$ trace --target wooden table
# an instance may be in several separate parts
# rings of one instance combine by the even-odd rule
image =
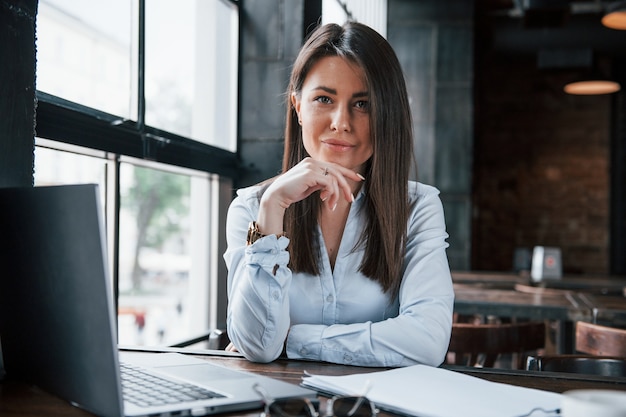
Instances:
[[[492,315],[502,317],[514,317],[541,320],[563,320],[568,321],[585,320],[590,321],[593,316],[592,311],[587,303],[576,293],[565,292],[560,294],[531,294],[512,290],[485,288],[468,285],[454,284],[455,298],[454,311],[463,314],[477,314]]]
[[[626,327],[626,297],[622,296],[605,295],[601,295],[579,292],[577,294],[580,300],[581,300],[587,305],[591,312],[592,316],[592,322],[600,324],[604,324],[617,327]]]
[[[556,392],[562,392],[574,389],[614,389],[626,391],[626,378],[589,377],[573,374],[469,368],[453,366],[445,367],[491,381]],[[233,369],[238,369],[265,375],[295,384],[299,384],[304,371],[326,375],[341,375],[377,371],[385,368],[367,368],[306,361],[286,360],[278,360],[268,364],[252,363],[236,355],[215,351],[194,351],[196,355],[208,361],[215,362]],[[91,414],[75,407],[35,387],[22,383],[5,381],[0,384],[0,416],[5,417],[58,417],[91,416]],[[251,412],[221,414],[227,416],[259,416],[259,410]],[[320,397],[322,410],[325,405],[326,398]],[[390,413],[380,413],[382,417],[391,415]]]
[[[515,283],[529,283],[530,278],[528,274],[522,275],[514,273],[483,271],[451,271],[452,279],[454,283],[463,284],[468,284],[488,286],[493,288],[512,289]]]
[[[560,280],[547,280],[537,284],[531,283],[529,277],[515,274],[488,272],[452,272],[455,291],[455,313],[471,315],[475,314],[536,320],[549,320],[558,321],[559,329],[557,336],[557,353],[574,353],[574,323],[579,320],[619,326],[626,325],[626,299],[623,295],[623,290],[626,280],[621,278],[611,279],[604,277],[565,277]],[[514,290],[516,286],[525,286],[530,288],[531,284],[539,290],[547,289],[543,294],[539,291],[535,293]]]
[[[486,287],[505,289],[513,289],[516,284],[524,284],[533,285],[538,287],[569,290],[601,295],[609,295],[624,296],[624,290],[626,287],[626,277],[620,276],[592,275],[566,275],[559,279],[545,279],[537,283],[533,283],[528,273],[513,273],[485,271],[452,271],[453,282],[460,284],[469,284]]]
[[[609,279],[605,277],[565,277],[560,280],[546,280],[539,283],[530,283],[529,277],[513,274],[486,272],[460,272],[452,272],[458,302],[456,308],[471,315],[478,309],[485,313],[505,316],[515,313],[515,316],[534,319],[577,320],[613,322],[617,325],[626,325],[626,297],[623,292],[626,287],[626,279],[621,278]],[[533,294],[514,290],[520,286],[538,289],[537,293]],[[542,295],[539,290],[547,289]]]
[[[454,284],[455,295],[454,312],[463,315],[480,315],[513,318],[511,319],[549,320],[558,322],[558,327],[555,353],[574,353],[574,323],[579,320],[592,321],[593,313],[588,304],[577,295],[569,292],[542,294],[532,294],[511,290],[487,288],[464,284]]]

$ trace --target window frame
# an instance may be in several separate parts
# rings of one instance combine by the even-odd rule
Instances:
[[[107,226],[107,233],[111,240],[108,244],[113,269],[111,274],[116,311],[119,303],[119,222],[120,200],[119,166],[123,158],[133,158],[181,168],[204,172],[217,179],[218,189],[214,189],[214,195],[221,199],[213,204],[222,208],[218,210],[221,223],[225,222],[225,207],[230,201],[221,201],[227,197],[232,198],[232,194],[224,192],[225,187],[236,182],[241,168],[238,149],[234,152],[150,126],[145,125],[144,55],[145,51],[145,0],[138,0],[138,66],[132,76],[137,78],[137,121],[131,120],[67,100],[36,89],[35,137],[91,150],[95,153],[103,152],[103,158],[113,162],[113,172],[107,175]],[[207,296],[210,303],[210,324],[220,326],[225,319],[226,301],[220,297],[225,291],[220,282],[224,267],[216,266],[217,282],[210,283],[210,292]],[[238,68],[241,68],[241,14],[238,0],[220,0],[236,8],[239,24],[239,37],[237,54]],[[213,242],[214,250],[224,249],[225,237],[220,236],[219,242]],[[240,107],[239,100],[240,78],[238,74],[236,97],[238,111]],[[239,143],[239,122],[236,123],[235,134]],[[220,256],[211,253],[211,260]],[[223,231],[220,224],[218,231]]]
[[[141,122],[132,121],[72,102],[37,90],[36,127],[36,136],[43,138],[108,152],[207,172],[235,179],[239,169],[238,154],[149,126],[141,126]]]

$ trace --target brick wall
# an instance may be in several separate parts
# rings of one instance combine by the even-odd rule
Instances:
[[[570,96],[562,93],[562,84],[574,73],[539,71],[533,58],[521,62],[487,55],[476,66],[476,121],[473,218],[473,268],[479,270],[511,270],[515,247],[558,246],[562,250],[564,273],[609,273],[609,161],[611,96]]]

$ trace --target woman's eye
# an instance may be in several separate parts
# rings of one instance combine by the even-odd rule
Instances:
[[[367,101],[363,100],[359,101],[358,100],[355,104],[355,107],[362,110],[368,110],[369,106],[369,104]]]
[[[329,97],[325,96],[320,96],[315,98],[315,101],[317,101],[324,104],[328,104],[331,103],[331,99]]]

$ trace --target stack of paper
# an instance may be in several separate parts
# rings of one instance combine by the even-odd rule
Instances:
[[[425,417],[545,417],[558,415],[561,401],[561,394],[488,381],[458,372],[422,365],[417,365],[387,371],[337,376],[312,375],[303,377],[302,385],[325,393],[341,395],[364,395],[364,390],[369,385],[367,396],[380,409],[405,415]]]

